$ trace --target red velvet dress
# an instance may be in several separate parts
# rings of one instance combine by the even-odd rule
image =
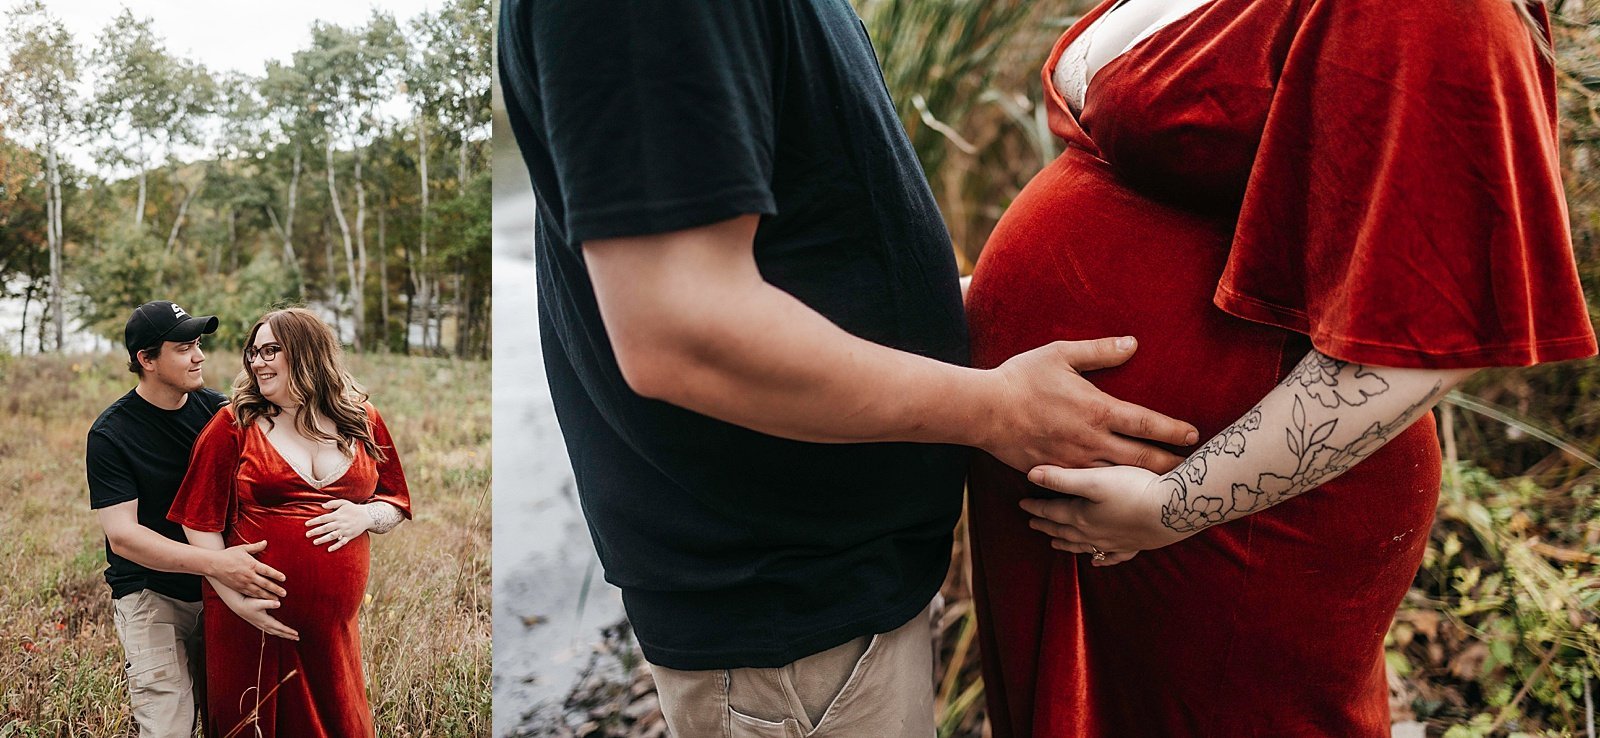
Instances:
[[[1575,273],[1557,161],[1553,73],[1508,1],[1396,2],[1373,0],[1212,0],[1114,59],[1093,78],[1080,120],[1051,86],[1054,63],[1069,42],[1113,3],[1102,4],[1059,40],[1043,71],[1051,126],[1067,148],[1021,192],[996,229],[976,268],[968,299],[975,363],[986,368],[1051,341],[1133,334],[1141,345],[1130,363],[1089,377],[1110,394],[1192,423],[1206,439],[1249,410],[1313,346],[1334,358],[1376,365],[1437,368],[1520,365],[1592,355],[1596,345]],[[1438,493],[1441,460],[1431,417],[1417,423],[1342,477],[1282,504],[1109,568],[1052,549],[1016,504],[1021,497],[1051,495],[987,455],[978,456],[969,482],[975,589],[990,715],[996,737],[1388,736],[1382,639],[1424,553]]]
[[[347,471],[319,488],[308,481],[277,452],[258,425],[239,430],[231,407],[221,409],[197,439],[188,471],[168,518],[195,530],[221,532],[228,546],[266,540],[269,544],[256,558],[286,574],[287,595],[272,615],[300,634],[299,642],[266,635],[228,609],[207,581],[203,587],[206,655],[207,735],[219,738],[248,720],[259,704],[258,723],[237,735],[270,738],[370,738],[375,732],[366,690],[358,618],[368,579],[370,534],[364,534],[333,553],[307,539],[305,521],[327,512],[321,504],[336,497],[360,503],[382,500],[392,503],[410,518],[409,493],[397,453],[380,415],[369,405],[367,410],[376,442],[385,450],[387,460],[377,464],[359,445]]]

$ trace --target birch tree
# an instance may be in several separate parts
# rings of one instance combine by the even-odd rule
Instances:
[[[13,129],[22,134],[41,150],[45,163],[46,230],[50,277],[48,301],[55,350],[60,351],[64,343],[63,205],[60,151],[75,129],[77,113],[77,99],[74,86],[79,77],[79,59],[77,46],[63,24],[48,13],[41,0],[33,0],[7,13],[8,26],[4,36],[7,57],[5,109],[8,118],[14,121]]]
[[[201,143],[201,124],[214,99],[214,83],[202,65],[169,55],[148,19],[141,19],[125,8],[98,37],[97,55],[101,61],[92,109],[94,126],[104,144],[100,157],[106,164],[131,166],[136,169],[137,197],[134,213],[135,226],[143,227],[148,193],[148,172],[155,164],[167,161],[179,147]]]
[[[282,247],[282,258],[298,288],[302,288],[303,274],[294,244],[296,216],[299,208],[300,179],[304,168],[304,149],[311,138],[316,119],[311,110],[309,83],[301,69],[270,60],[260,87],[273,135],[279,144],[272,150],[286,172],[284,187],[284,210],[280,213],[272,203],[264,208]]]
[[[313,24],[311,48],[295,53],[295,66],[304,75],[315,115],[323,130],[326,174],[330,206],[343,243],[351,313],[355,324],[354,347],[361,351],[366,330],[365,295],[366,272],[365,225],[365,187],[362,173],[364,129],[374,126],[377,103],[391,94],[394,72],[404,54],[404,43],[392,16],[375,11],[368,26],[354,32],[332,24],[320,23]],[[342,143],[348,144],[353,156],[356,215],[355,228],[351,226],[337,182],[335,150]]]

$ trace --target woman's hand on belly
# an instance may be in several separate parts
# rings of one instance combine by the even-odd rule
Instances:
[[[363,505],[343,499],[332,499],[322,504],[329,512],[306,521],[305,525],[309,528],[305,536],[314,539],[312,544],[320,546],[333,541],[332,546],[327,550],[331,553],[338,550],[360,535],[368,531],[374,525],[374,521]]]
[[[299,640],[298,632],[273,617],[268,611],[281,607],[281,601],[246,597],[230,589],[213,585],[214,589],[229,609],[241,618],[266,634],[295,641]]]
[[[1140,551],[1163,547],[1187,538],[1193,532],[1179,532],[1162,524],[1162,509],[1165,498],[1160,485],[1161,475],[1138,467],[1119,466],[1093,469],[1064,469],[1056,467],[1037,467],[1028,474],[1033,484],[1069,495],[1058,499],[1024,499],[1018,504],[1034,518],[1029,523],[1030,527],[1050,535],[1052,548],[1079,554],[1100,554],[1093,563],[1098,566],[1115,564],[1130,559]]]

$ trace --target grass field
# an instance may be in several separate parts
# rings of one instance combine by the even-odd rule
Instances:
[[[490,728],[490,367],[488,362],[373,355],[352,357],[352,370],[384,415],[405,464],[417,517],[389,534],[375,537],[368,600],[361,617],[370,695],[380,736],[488,736]],[[0,736],[74,736],[116,738],[133,735],[122,672],[122,653],[111,623],[111,600],[103,579],[103,539],[89,507],[83,464],[85,432],[99,412],[135,383],[114,356],[0,358],[0,681]],[[218,351],[207,365],[208,383],[220,389],[234,377],[236,358]]]

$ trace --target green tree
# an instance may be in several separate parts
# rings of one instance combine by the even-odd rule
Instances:
[[[437,14],[424,13],[418,17],[414,27],[419,54],[411,81],[426,94],[424,105],[426,112],[435,117],[456,134],[458,141],[457,181],[464,192],[469,177],[471,139],[485,135],[491,120],[491,65],[494,21],[488,0],[448,0]]]
[[[302,71],[294,66],[270,60],[260,86],[261,96],[267,112],[269,140],[277,143],[269,151],[269,162],[276,162],[275,170],[285,191],[282,217],[270,202],[266,207],[266,213],[281,243],[283,261],[294,279],[297,293],[303,290],[303,272],[294,244],[296,216],[299,209],[300,178],[304,168],[304,149],[314,138],[315,122],[312,114],[308,81]]]
[[[423,342],[440,340],[439,330],[428,331],[428,321],[435,300],[442,300],[443,284],[427,266],[435,264],[450,265],[450,258],[434,259],[429,252],[429,237],[434,234],[427,167],[429,130],[437,126],[457,140],[456,191],[459,198],[468,194],[474,138],[484,138],[491,116],[490,87],[493,19],[489,0],[448,0],[438,13],[420,15],[411,26],[417,52],[407,69],[407,88],[415,107],[424,223],[419,234],[420,265],[424,267],[417,277],[424,318]],[[455,313],[463,329],[457,332],[458,348],[466,338],[465,326],[469,321],[472,285],[458,272],[455,284]]]
[[[433,205],[433,219],[444,246],[437,252],[437,257],[451,268],[457,279],[457,331],[455,351],[457,355],[487,356],[490,342],[488,309],[490,297],[492,187],[489,172],[484,171],[473,177],[459,196]]]
[[[210,271],[237,271],[240,267],[241,255],[240,225],[261,225],[271,205],[272,192],[263,175],[261,162],[269,148],[268,111],[260,92],[261,80],[242,74],[231,72],[218,77],[217,132],[211,146],[216,158],[207,164],[204,181],[209,183],[203,201],[222,216],[223,224],[212,231],[208,240],[213,244],[205,261]],[[292,266],[286,263],[283,269],[292,274]]]
[[[23,306],[16,347],[19,354],[26,351],[28,317],[34,300],[40,291],[41,254],[49,254],[41,246],[46,243],[47,218],[45,184],[39,157],[6,137],[4,130],[0,128],[0,298],[21,297]],[[19,289],[13,293],[11,286],[14,275],[21,277]]]
[[[14,122],[11,129],[24,134],[42,151],[45,162],[46,236],[50,268],[49,304],[55,349],[60,351],[64,339],[63,280],[64,222],[60,149],[73,133],[77,116],[77,99],[74,86],[79,76],[78,50],[65,26],[49,14],[41,0],[31,0],[7,13],[8,26],[3,38],[6,54],[4,109],[7,118]]]
[[[355,325],[354,346],[361,351],[365,329],[365,301],[366,261],[364,238],[365,198],[362,164],[363,130],[373,123],[378,102],[387,97],[400,59],[405,56],[404,41],[392,16],[375,11],[367,27],[356,32],[321,22],[313,24],[311,48],[294,53],[294,66],[303,75],[315,118],[322,126],[329,203],[344,246],[348,292]],[[335,152],[340,143],[347,143],[353,152],[357,206],[357,227],[353,233],[337,183]],[[329,295],[336,291],[330,283]]]
[[[138,18],[125,8],[99,36],[97,54],[102,62],[92,110],[96,130],[107,143],[101,157],[108,164],[133,166],[137,171],[138,192],[134,215],[135,224],[143,227],[147,194],[147,174],[153,162],[166,161],[178,146],[201,144],[202,123],[215,98],[215,83],[202,65],[170,55],[154,32],[151,20]],[[181,227],[181,214],[176,222]]]
[[[99,248],[84,258],[78,268],[78,281],[82,288],[80,312],[87,328],[99,334],[115,339],[124,325],[131,310],[158,295],[171,295],[171,287],[162,275],[181,275],[174,258],[164,250],[162,242],[139,225],[120,219],[107,223],[99,239]]]

